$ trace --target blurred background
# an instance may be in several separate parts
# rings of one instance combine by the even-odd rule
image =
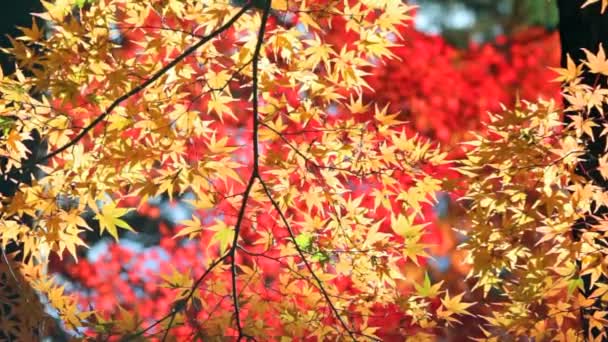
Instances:
[[[551,0],[508,0],[502,1],[480,0],[418,0],[414,2],[420,6],[416,22],[416,29],[431,34],[440,34],[450,43],[459,47],[467,47],[471,41],[479,43],[490,41],[501,35],[509,36],[519,31],[525,30],[531,26],[542,27],[548,30],[555,30],[558,20],[558,15],[556,2]]]

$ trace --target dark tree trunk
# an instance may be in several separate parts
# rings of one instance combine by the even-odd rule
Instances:
[[[559,26],[561,46],[561,65],[565,68],[568,54],[577,64],[586,57],[582,49],[586,49],[596,54],[601,43],[605,50],[608,46],[608,13],[602,15],[599,2],[583,9],[580,8],[584,2],[583,0],[558,0],[559,12]],[[595,184],[608,190],[608,184],[597,171],[598,160],[603,154],[606,139],[599,138],[603,123],[607,121],[597,110],[589,114],[592,119],[599,124],[593,131],[594,139],[585,139],[586,151],[583,157],[585,161],[580,163],[577,168],[577,173],[590,180]],[[598,301],[594,307],[581,310],[581,319],[586,337],[592,336],[597,337],[602,332],[595,328],[589,331],[589,322],[588,317],[598,310],[607,310],[606,305]],[[587,218],[575,224],[572,231],[574,239],[579,239],[581,231],[590,224],[594,223],[592,218]],[[590,85],[598,84],[605,88],[608,80],[605,76],[598,80],[595,75],[585,74],[583,82]],[[588,296],[595,289],[590,286],[589,277],[583,277],[584,285],[583,295]],[[608,208],[599,208],[598,214],[603,215],[608,214]],[[563,120],[568,124],[571,120],[567,115]],[[601,279],[605,283],[608,279]],[[603,341],[608,341],[605,337]]]

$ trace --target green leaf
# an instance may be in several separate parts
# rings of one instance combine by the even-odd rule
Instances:
[[[96,0],[76,0],[76,5],[80,8],[82,8],[88,4],[90,4],[94,2]]]
[[[216,219],[216,224],[208,228],[211,230],[216,232],[211,239],[211,243],[219,242],[220,248],[220,254],[223,254],[227,249],[234,239],[234,228],[226,225],[223,221]]]
[[[2,135],[5,136],[9,133],[15,121],[14,117],[0,116],[0,130],[2,130]]]
[[[583,290],[584,290],[584,283],[582,278],[578,277],[579,278],[573,278],[568,281],[568,295],[572,295],[574,291],[578,289]]]
[[[427,273],[426,271],[424,280],[422,284],[421,285],[415,284],[414,284],[418,295],[422,297],[427,297],[429,298],[436,297],[439,293],[443,281],[433,285],[431,282],[428,272]]]
[[[319,251],[315,253],[314,253],[312,257],[312,259],[313,261],[323,263],[328,261],[329,259],[328,255],[324,252],[323,251]]]
[[[295,238],[295,242],[298,247],[302,250],[306,251],[310,251],[312,247],[313,238],[311,234],[309,233],[303,233],[299,235]]]

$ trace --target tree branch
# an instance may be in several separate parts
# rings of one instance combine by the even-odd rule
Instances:
[[[243,198],[235,227],[234,236],[229,254],[231,257],[231,276],[233,304],[235,317],[238,333],[237,342],[243,338],[252,339],[244,334],[240,317],[240,311],[238,295],[236,255],[240,231],[245,214],[247,202],[252,188],[255,183],[256,178],[259,178],[259,140],[258,136],[259,116],[258,86],[259,60],[264,39],[265,29],[270,12],[272,0],[268,0],[265,4],[259,29],[255,48],[252,58],[253,65],[252,82],[253,131],[252,132],[253,158],[253,169],[248,182]]]
[[[113,101],[104,112],[98,116],[81,131],[78,135],[62,146],[55,150],[36,160],[32,165],[36,165],[49,159],[59,154],[78,143],[83,137],[107,117],[118,105],[141,92],[161,77],[167,72],[202,46],[228,29],[243,15],[253,6],[249,2],[235,15],[223,25],[188,48],[174,59],[152,75],[150,78]]]

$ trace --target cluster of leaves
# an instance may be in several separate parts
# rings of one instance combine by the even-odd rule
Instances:
[[[567,124],[565,128],[561,111],[557,111],[552,101],[529,104],[493,117],[487,128],[489,135],[474,140],[460,171],[468,177],[469,187],[464,199],[472,225],[466,230],[468,239],[463,247],[470,252],[468,262],[473,265],[469,275],[490,299],[483,302],[501,307],[485,317],[487,323],[484,330],[487,339],[498,339],[505,334],[513,336],[532,336],[541,340],[572,340],[585,339],[599,341],[606,339],[605,305],[607,289],[606,210],[608,199],[605,185],[608,178],[606,146],[606,126],[603,110],[608,94],[603,76],[608,75],[608,63],[603,47],[599,46],[596,52],[585,50],[586,60],[575,62],[568,56],[566,68],[554,70],[559,74],[556,80],[564,83],[563,93],[567,103],[564,113]],[[581,319],[587,322],[588,330],[581,330]]]
[[[482,288],[486,304],[497,302],[501,309],[492,311],[487,317],[486,337],[508,333],[514,336],[531,336],[543,340],[549,337],[566,339],[573,332],[560,329],[568,324],[567,320],[578,320],[577,308],[571,297],[578,296],[579,274],[576,263],[578,247],[570,233],[573,225],[589,206],[591,191],[579,182],[572,184],[577,179],[575,167],[582,152],[573,136],[562,137],[562,120],[553,102],[542,102],[538,104],[528,104],[492,117],[487,127],[488,136],[478,138],[468,143],[473,147],[462,162],[460,172],[468,177],[469,189],[462,199],[467,207],[470,221],[464,246],[470,253],[467,262],[473,266],[468,276],[476,280],[476,287]]]
[[[124,216],[155,196],[192,197],[193,216],[177,223],[180,229],[172,234],[174,251],[184,253],[181,264],[160,259],[154,266],[111,264],[95,272],[129,273],[129,280],[142,285],[140,289],[109,283],[98,287],[92,297],[114,290],[114,301],[95,307],[85,296],[80,307],[42,273],[30,281],[69,328],[100,336],[153,337],[234,336],[239,339],[257,336],[307,336],[322,339],[341,336],[379,338],[386,334],[427,336],[440,326],[454,322],[471,304],[463,301],[463,295],[448,294],[428,279],[419,284],[404,275],[426,255],[422,220],[441,184],[432,174],[433,168],[444,163],[445,155],[424,139],[406,134],[401,121],[385,107],[362,100],[371,61],[393,58],[400,25],[405,25],[412,8],[399,1],[271,1],[238,3],[229,1],[134,1],[100,0],[81,5],[79,1],[63,0],[45,4],[47,12],[37,15],[52,28],[46,35],[35,25],[14,41],[12,50],[22,70],[1,79],[0,113],[7,118],[0,153],[5,159],[1,173],[33,171],[23,162],[30,156],[23,142],[38,134],[46,139],[50,152],[36,160],[46,175],[30,184],[19,184],[16,194],[2,199],[1,245],[21,244],[23,268],[46,265],[50,256],[78,259],[85,245],[84,232],[91,230],[118,238],[122,230],[134,230]],[[326,43],[323,28],[335,25],[360,38],[331,45]],[[166,300],[142,310],[134,299],[156,293]],[[385,327],[387,316],[394,320],[394,327]],[[71,286],[95,286],[85,281]]]

